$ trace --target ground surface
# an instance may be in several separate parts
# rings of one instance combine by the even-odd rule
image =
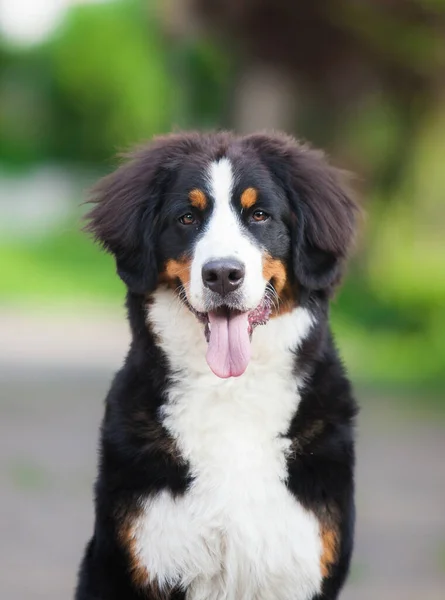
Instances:
[[[88,316],[69,318],[55,315],[52,319],[0,313],[0,481],[1,489],[0,532],[0,597],[9,600],[65,600],[71,598],[78,564],[85,543],[92,530],[92,484],[94,476],[98,426],[102,410],[102,402],[112,373],[118,366],[125,352],[128,336],[123,320]],[[365,399],[359,423],[358,440],[357,493],[358,511],[357,542],[351,578],[342,596],[342,600],[443,600],[445,596],[445,431],[444,420],[414,413],[387,398],[373,396]]]

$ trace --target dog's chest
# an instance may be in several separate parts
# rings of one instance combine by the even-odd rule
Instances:
[[[174,583],[188,588],[187,600],[308,600],[319,590],[321,580],[319,527],[314,515],[304,509],[286,488],[286,463],[290,440],[283,436],[298,405],[298,390],[293,378],[272,374],[264,375],[252,365],[248,374],[237,380],[223,381],[207,375],[175,383],[169,394],[169,402],[164,409],[164,424],[176,440],[181,454],[189,462],[194,482],[184,496],[174,499],[167,490],[147,502],[137,528],[138,554],[147,570],[161,585]]]
[[[145,500],[142,513],[134,529],[137,558],[151,579],[161,586],[177,585],[187,589],[187,600],[308,600],[319,592],[321,583],[320,555],[321,549],[319,525],[314,515],[302,507],[286,487],[289,440],[284,437],[299,402],[299,382],[293,373],[295,351],[310,330],[312,318],[306,310],[298,309],[270,321],[267,326],[257,328],[252,338],[252,358],[243,377],[222,380],[211,373],[205,360],[206,344],[202,328],[191,313],[167,292],[158,291],[150,308],[150,323],[158,337],[175,377],[167,392],[161,416],[164,425],[175,440],[180,453],[190,466],[193,483],[184,495],[174,498],[168,490]]]

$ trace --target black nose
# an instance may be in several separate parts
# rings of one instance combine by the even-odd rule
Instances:
[[[224,296],[230,292],[234,291],[240,286],[243,281],[245,273],[244,265],[236,260],[232,259],[220,259],[207,262],[202,269],[202,278],[205,286],[211,290]]]

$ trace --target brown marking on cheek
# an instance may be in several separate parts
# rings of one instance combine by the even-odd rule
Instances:
[[[256,189],[251,187],[250,187],[245,190],[244,191],[241,196],[241,204],[242,208],[246,210],[252,207],[256,202],[258,197],[258,193]]]
[[[272,282],[278,294],[282,291],[286,284],[287,280],[286,268],[281,260],[275,259],[269,255],[265,255],[263,262],[263,275],[266,280]]]
[[[171,287],[176,287],[177,280],[179,279],[183,286],[187,289],[190,281],[191,271],[191,259],[187,258],[184,258],[179,260],[173,259],[168,260],[165,265],[164,271],[161,273],[159,278],[162,283],[165,283]]]
[[[278,310],[272,316],[284,314],[292,311],[298,304],[297,297],[297,293],[296,284],[292,285],[289,281],[286,285],[279,296],[279,305]]]
[[[203,191],[199,189],[194,189],[189,192],[189,199],[193,207],[197,208],[199,210],[204,211],[207,206],[207,199]]]
[[[331,528],[322,525],[321,530],[322,552],[320,561],[322,577],[325,578],[329,576],[331,567],[337,560],[338,540],[338,535],[335,528]]]
[[[287,275],[287,270],[285,264],[280,260],[272,257],[266,253],[263,259],[263,277],[273,285],[278,296],[278,306],[274,306],[272,312],[271,317],[277,316],[289,312],[295,308],[297,304],[297,291]]]

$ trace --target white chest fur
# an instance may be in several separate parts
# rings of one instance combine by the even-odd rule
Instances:
[[[173,367],[178,373],[168,393],[168,401],[162,414],[164,424],[175,439],[182,454],[191,466],[194,482],[185,495],[175,500],[168,491],[145,501],[144,510],[136,526],[135,537],[138,558],[160,585],[174,583],[188,588],[187,600],[308,600],[320,590],[321,578],[320,564],[321,546],[319,527],[316,517],[301,506],[285,487],[288,442],[279,435],[286,431],[298,405],[298,382],[292,374],[292,355],[289,349],[297,347],[311,326],[311,315],[301,309],[272,320],[267,325],[256,329],[252,341],[252,359],[245,374],[237,379],[222,380],[213,375],[205,361],[205,342],[201,324],[167,291],[158,291],[150,311],[150,320]]]

